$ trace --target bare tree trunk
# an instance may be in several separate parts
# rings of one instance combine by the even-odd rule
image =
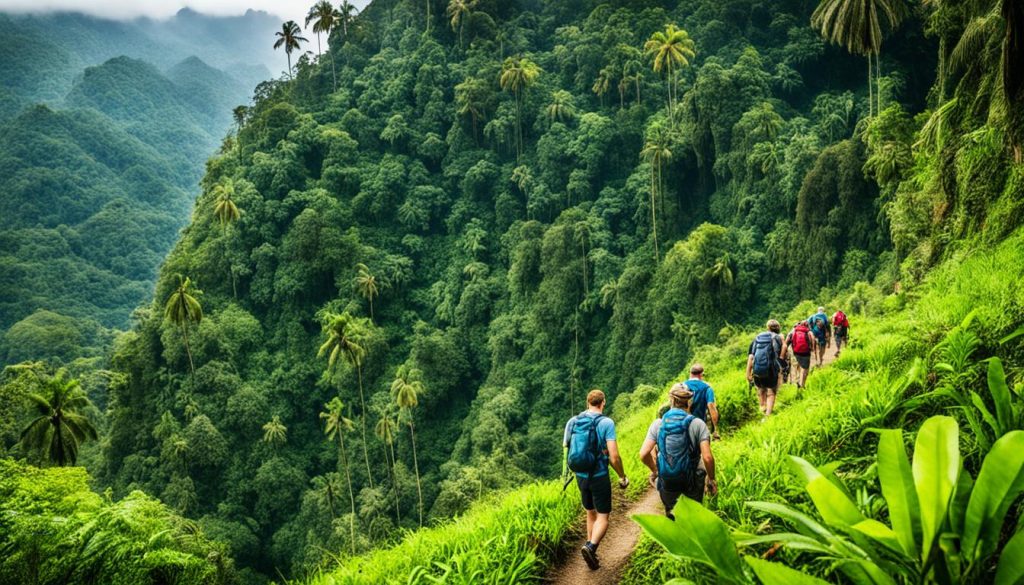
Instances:
[[[344,468],[348,489],[351,509],[350,524],[350,546],[352,554],[355,555],[355,520],[356,514],[351,477],[347,460],[347,454],[344,446],[343,435],[343,431],[338,428],[339,446],[339,451]]]
[[[418,469],[418,463],[415,438],[414,423],[410,420],[409,424],[410,428],[414,459],[414,466],[417,482],[418,501],[419,525],[421,528],[423,524],[423,502],[420,477]]]
[[[367,470],[370,487],[373,488],[374,484],[368,456],[366,428],[366,409],[363,389],[361,377],[361,365],[357,363],[357,372],[361,406],[361,430],[364,454],[364,458]]]

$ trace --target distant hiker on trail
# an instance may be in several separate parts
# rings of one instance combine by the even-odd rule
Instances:
[[[817,313],[808,318],[807,322],[817,342],[817,348],[815,353],[818,367],[823,365],[824,354],[828,346],[831,335],[831,328],[830,321],[824,307],[819,306]]]
[[[849,332],[849,322],[847,317],[842,310],[837,310],[832,319],[832,323],[833,335],[836,347],[836,357],[839,356],[844,341],[847,341]]]
[[[581,549],[581,553],[590,570],[599,569],[597,553],[598,546],[607,530],[612,504],[611,486],[608,468],[610,464],[620,478],[619,487],[623,489],[629,485],[617,447],[614,421],[603,415],[605,404],[605,395],[601,390],[593,389],[587,395],[588,409],[570,419],[566,424],[563,443],[566,449],[567,467],[575,473],[583,505],[587,513],[587,541]]]
[[[784,342],[779,334],[771,329],[779,330],[778,322],[773,319],[766,324],[766,331],[759,333],[751,343],[748,352],[746,375],[747,381],[757,387],[760,409],[765,418],[771,415],[773,410],[780,378],[780,369],[779,359],[782,354]]]
[[[651,423],[639,454],[642,461],[651,471],[650,479],[654,480],[665,509],[666,516],[674,520],[673,509],[681,495],[702,503],[705,491],[713,496],[718,492],[715,476],[715,463],[711,449],[711,438],[707,425],[690,411],[693,393],[685,384],[674,384],[669,395],[670,409],[662,416]]]
[[[811,357],[817,346],[817,341],[811,333],[806,321],[799,321],[795,325],[787,337],[786,342],[797,362],[796,377],[796,385],[799,390],[805,387],[807,377],[809,372]]]
[[[694,363],[690,369],[690,378],[684,384],[693,394],[689,411],[694,416],[708,424],[710,414],[710,421],[713,428],[713,436],[714,440],[720,440],[719,427],[719,414],[715,400],[715,395],[711,386],[704,381],[704,369],[701,363]]]

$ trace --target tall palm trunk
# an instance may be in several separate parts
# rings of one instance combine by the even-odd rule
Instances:
[[[870,53],[867,54],[868,76],[869,102],[869,118],[873,116],[874,101],[873,86],[872,59]]]
[[[357,369],[358,383],[360,395],[361,411],[360,422],[361,420],[361,430],[364,454],[364,458],[366,466],[370,487],[374,488],[374,482],[369,462],[368,453],[366,429],[366,409],[361,374],[361,365],[357,365]]]
[[[400,511],[400,507],[397,475],[395,467],[396,462],[393,443],[394,443],[393,437],[390,442],[384,447],[386,462],[388,457],[388,452],[390,449],[390,464],[389,462],[390,475],[393,487],[396,518],[396,524],[400,524],[401,520]]]
[[[355,554],[355,518],[356,514],[355,507],[353,489],[347,458],[347,454],[345,449],[342,431],[338,430],[339,444],[339,453],[344,467],[350,502],[351,513],[350,520],[350,546],[352,554]]]
[[[293,72],[290,59],[290,51],[286,51],[287,60],[289,77],[290,79],[294,79]]]
[[[329,47],[328,53],[330,57],[331,61],[332,71],[332,75],[333,91],[337,93],[337,84],[336,73],[335,60],[333,54]]]
[[[410,419],[409,425],[410,429],[414,460],[414,467],[417,483],[418,504],[419,526],[422,527],[423,523],[423,501],[420,477],[418,467],[418,462],[415,437],[414,424]]]
[[[651,199],[652,231],[654,242],[656,263],[660,261],[660,257],[658,248],[656,212],[656,201],[657,179],[656,163],[652,161],[651,180]]]
[[[183,323],[182,328],[184,344],[188,358],[189,362],[191,375],[193,383],[194,383],[195,370],[189,342],[188,333],[188,327],[187,321]]]

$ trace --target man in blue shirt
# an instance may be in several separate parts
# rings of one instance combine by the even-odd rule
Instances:
[[[583,505],[587,514],[587,541],[581,549],[581,553],[591,571],[600,568],[596,549],[607,530],[612,504],[610,476],[608,469],[609,465],[615,470],[620,478],[619,487],[625,489],[629,482],[625,474],[617,446],[614,421],[603,415],[605,404],[605,394],[600,390],[594,389],[589,392],[587,398],[588,409],[568,421],[565,428],[563,445],[567,450],[580,447],[571,445],[574,435],[577,441],[586,440],[586,433],[574,433],[578,422],[587,417],[596,418],[596,425],[597,444],[600,450],[595,467],[587,472],[577,472],[576,477]],[[581,421],[588,429],[595,421]]]
[[[811,328],[811,331],[815,337],[817,342],[816,355],[818,367],[822,366],[824,355],[831,338],[831,329],[830,320],[823,306],[820,306],[815,314],[809,317],[807,321]]]
[[[690,378],[684,383],[693,394],[690,404],[690,414],[710,424],[714,431],[712,436],[716,440],[720,440],[719,427],[719,418],[714,391],[712,387],[704,381],[704,369],[701,363],[694,363],[690,369]]]

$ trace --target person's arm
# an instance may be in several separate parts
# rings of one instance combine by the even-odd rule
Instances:
[[[626,476],[620,455],[618,451],[616,440],[609,439],[606,443],[608,451],[609,460],[609,464],[616,472],[620,478],[619,486],[625,488],[628,484],[628,480]]]
[[[701,456],[704,463],[708,481],[708,491],[713,496],[718,493],[715,471],[715,462],[709,441],[702,441],[700,444]]]
[[[712,402],[708,404],[708,407],[714,431],[713,435],[716,440],[720,438],[719,433],[719,412],[716,403]]]
[[[789,347],[789,343],[787,338],[779,336],[782,338],[782,348],[779,355],[779,359],[786,360],[788,355]]]
[[[752,371],[753,363],[753,355],[749,353],[748,357],[746,371],[746,378],[748,382],[753,382],[753,375]]]
[[[642,444],[639,454],[641,460],[651,471],[655,476],[657,473],[657,463],[654,454],[654,449],[656,445],[656,442],[648,438]]]

